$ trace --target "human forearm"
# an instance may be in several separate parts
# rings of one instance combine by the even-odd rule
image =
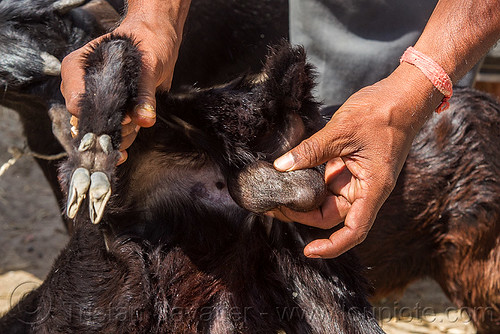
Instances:
[[[191,0],[128,0],[127,13],[123,21],[131,20],[136,21],[140,21],[148,25],[150,29],[155,31],[159,34],[165,34],[165,28],[173,29],[167,33],[175,32],[177,38],[182,36],[183,27],[190,7]]]
[[[427,55],[439,64],[449,75],[453,83],[457,82],[463,75],[472,68],[500,37],[500,2],[496,0],[475,1],[471,0],[441,0],[436,7],[421,36],[415,45],[415,49]],[[403,113],[396,108],[393,118],[399,121],[400,126],[415,134],[433,112],[442,100],[443,96],[431,83],[418,68],[407,63],[402,63],[388,79],[395,82],[395,87],[406,91],[413,101],[409,106],[409,110]],[[409,112],[412,117],[407,117]]]
[[[152,70],[157,73],[154,77],[150,75],[143,76],[141,87],[147,87],[147,91],[153,91],[153,86],[168,90],[171,82],[174,68],[182,38],[183,28],[190,6],[191,0],[129,0],[126,14],[123,20],[114,32],[130,34],[140,38],[143,55],[144,66]],[[147,68],[143,72],[147,74]]]
[[[418,50],[426,54],[439,63],[449,75],[452,81],[455,82],[471,69],[494,44],[500,37],[500,1],[496,0],[440,0],[437,5],[415,47]]]
[[[365,238],[381,206],[393,188],[409,151],[414,137],[442,100],[443,96],[417,66],[402,62],[390,76],[355,93],[339,109],[325,127],[275,162],[275,167],[282,171],[308,168],[326,162],[326,181],[331,194],[320,209],[306,217],[287,213],[287,218],[321,228],[332,227],[343,221],[345,225],[327,239],[316,240],[309,244],[304,251],[308,257],[335,257],[359,243]],[[500,0],[441,0],[414,48],[427,55],[440,65],[455,82],[475,65],[500,36]]]

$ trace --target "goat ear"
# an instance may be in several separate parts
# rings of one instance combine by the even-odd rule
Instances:
[[[306,61],[306,54],[304,48],[300,46],[292,47],[286,41],[277,47],[272,49],[267,58],[264,68],[264,77],[266,78],[263,82],[265,92],[269,99],[274,102],[283,105],[289,110],[299,110],[304,102],[313,100],[311,92],[315,85],[314,81],[315,77],[313,66]]]

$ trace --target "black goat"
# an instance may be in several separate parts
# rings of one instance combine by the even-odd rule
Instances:
[[[205,103],[213,111],[222,100],[225,111],[238,94],[246,102],[233,105],[233,109],[244,110],[263,106],[251,98],[263,83],[249,77],[212,90],[191,91],[183,95],[163,97],[169,115],[152,129],[145,131],[132,149],[131,157],[145,155],[143,147],[156,137],[161,147],[168,147],[170,130],[179,131],[190,139],[176,144],[210,153],[207,161],[188,160],[176,169],[187,175],[185,179],[168,178],[175,187],[151,194],[148,187],[159,186],[154,162],[161,154],[142,164],[128,161],[130,172],[118,169],[118,181],[104,169],[114,193],[126,195],[110,199],[109,209],[109,228],[101,227],[108,241],[108,253],[97,229],[84,222],[79,223],[68,249],[64,252],[39,292],[31,295],[0,322],[6,329],[17,314],[30,309],[28,305],[37,305],[44,310],[51,304],[65,310],[64,318],[79,319],[75,323],[116,325],[116,319],[126,320],[125,332],[141,331],[154,320],[158,329],[169,321],[181,323],[187,319],[205,319],[200,328],[210,323],[213,309],[190,309],[190,301],[204,301],[224,290],[217,280],[212,289],[187,291],[181,281],[196,274],[201,287],[208,278],[196,271],[207,266],[214,255],[199,249],[221,249],[226,244],[236,248],[241,241],[243,255],[234,254],[210,268],[220,274],[230,264],[227,276],[232,279],[244,272],[254,274],[241,278],[242,285],[234,286],[243,299],[252,291],[259,291],[262,285],[249,287],[258,275],[260,265],[278,261],[291,271],[302,272],[311,264],[326,269],[329,262],[310,262],[298,255],[300,247],[319,231],[274,222],[270,232],[268,223],[249,221],[236,230],[207,214],[192,220],[216,223],[178,226],[162,224],[159,220],[148,226],[142,219],[146,212],[137,209],[155,206],[159,200],[178,194],[171,204],[174,206],[195,196],[212,209],[231,203],[223,212],[225,219],[235,218],[240,210],[228,196],[212,196],[226,191],[225,180],[250,180],[242,167],[249,163],[251,175],[272,170],[254,163],[255,155],[251,154],[241,161],[231,161],[203,146],[237,142],[242,138],[221,138],[218,129],[235,123],[209,121],[199,126],[203,131],[186,128],[182,116],[201,122],[193,111]],[[499,278],[500,254],[500,140],[499,136],[500,110],[498,103],[486,95],[475,91],[456,91],[448,111],[432,118],[417,137],[394,191],[382,208],[366,241],[356,248],[362,262],[370,268],[366,273],[374,285],[376,298],[404,288],[413,280],[428,276],[435,278],[454,303],[466,309],[480,332],[497,333],[500,328]],[[14,62],[15,48],[26,47],[37,51],[27,58],[37,62],[42,51],[61,59],[69,51],[103,31],[84,8],[75,9],[63,15],[54,12],[53,0],[2,1],[0,3],[0,62],[7,71],[0,72],[0,81],[5,87],[1,103],[20,112],[31,149],[45,154],[58,153],[62,150],[50,131],[49,106],[63,103],[59,91],[59,78],[43,76],[43,66],[36,67],[34,73],[22,74],[32,67]],[[247,71],[257,72],[267,47],[288,35],[287,1],[193,1],[176,69],[173,90],[179,92],[179,87],[196,83],[203,88],[218,85]],[[313,130],[313,122],[293,117],[278,126],[309,124],[308,132],[282,130],[293,145]],[[276,137],[263,136],[272,141],[252,142],[250,152],[261,152],[268,159],[284,148],[273,147]],[[58,186],[56,164],[41,161],[42,166],[60,200],[64,197]],[[217,311],[219,315],[254,320],[257,313],[226,307]],[[253,195],[241,196],[237,181],[231,195],[244,207],[257,211],[263,204],[245,200]],[[79,305],[67,300],[67,296],[51,296],[50,286],[79,294]],[[144,295],[142,308],[122,308],[123,300],[110,303],[116,295],[128,301]],[[74,282],[63,278],[88,272],[89,280],[74,288]],[[105,296],[104,304],[92,307],[88,291],[96,291],[96,295]],[[171,244],[176,240],[185,247],[171,249],[167,256],[158,245]],[[274,249],[261,253],[256,245],[263,240],[272,243]],[[80,157],[76,156],[65,174],[68,183]],[[259,193],[265,192],[265,182],[258,178],[251,181]],[[184,216],[187,207],[179,205],[168,219]],[[219,169],[201,172],[197,167],[209,162],[215,163]],[[116,224],[125,213],[131,218],[129,227]],[[250,239],[234,241],[252,227],[260,232],[248,233]],[[240,147],[222,147],[221,152],[239,152]],[[163,166],[173,174],[174,161],[166,161]],[[149,219],[160,216],[166,205],[151,213]],[[127,198],[129,189],[137,190],[136,201]],[[168,262],[160,276],[150,275],[158,268]],[[35,312],[38,318],[27,319],[33,322],[45,320],[44,314]],[[204,239],[205,228],[218,238]],[[182,182],[201,177],[204,181],[198,184]],[[169,307],[160,302],[175,297],[175,302]],[[277,282],[271,280],[264,283],[263,291]],[[283,104],[293,109],[293,100],[285,100]],[[97,154],[91,154],[83,163],[90,163]],[[194,331],[198,330],[193,323],[183,323]],[[305,236],[305,240],[288,239],[292,236]],[[58,119],[60,128],[68,123],[63,119]],[[80,208],[79,215],[86,215],[89,210]],[[324,293],[317,287],[314,296]],[[56,36],[50,33],[53,29],[61,33]],[[237,93],[232,101],[227,94]],[[266,254],[261,261],[256,254]],[[349,273],[337,272],[340,278]],[[147,281],[133,280],[145,276]],[[278,296],[271,292],[269,300]],[[76,217],[87,221],[91,217]],[[184,110],[175,114],[176,107]]]
[[[96,47],[86,59],[86,92],[81,101],[82,111],[78,138],[70,140],[66,111],[56,102],[51,109],[56,132],[70,157],[60,172],[64,188],[69,188],[67,213],[74,218],[72,238],[42,286],[27,297],[0,321],[1,332],[62,332],[205,333],[275,333],[279,331],[290,333],[382,333],[373,317],[365,296],[365,283],[360,275],[360,267],[353,255],[347,254],[335,260],[307,260],[302,255],[303,246],[322,231],[272,220],[243,209],[232,198],[260,213],[282,203],[301,210],[311,209],[320,202],[325,190],[321,175],[313,170],[287,174],[276,173],[269,162],[321,126],[318,105],[311,98],[312,75],[303,50],[282,46],[270,56],[260,77],[246,76],[216,88],[195,90],[176,95],[158,94],[157,99],[158,116],[162,121],[151,129],[142,131],[130,152],[131,158],[114,174],[120,140],[121,118],[134,99],[141,55],[128,38],[115,36]],[[78,208],[85,202],[91,210]],[[112,187],[114,195],[106,205]],[[254,178],[261,178],[261,184],[254,183]]]
[[[43,285],[9,314],[6,321],[21,326],[27,321],[26,332],[62,332],[217,333],[221,332],[274,333],[282,330],[288,333],[381,333],[365,299],[365,284],[359,275],[360,267],[352,256],[347,254],[334,260],[320,261],[304,259],[302,249],[318,232],[312,229],[270,220],[239,207],[231,198],[239,199],[260,213],[283,203],[304,211],[321,202],[325,187],[320,173],[312,170],[283,174],[275,172],[271,165],[256,160],[271,160],[288,148],[292,129],[301,128],[304,136],[312,134],[321,123],[317,104],[311,98],[312,75],[303,50],[281,47],[269,57],[262,75],[265,79],[257,83],[248,76],[220,87],[187,92],[180,96],[157,95],[157,109],[161,122],[153,128],[141,132],[130,152],[131,159],[118,170],[118,179],[113,176],[121,138],[121,119],[136,94],[140,54],[128,38],[117,36],[105,40],[88,55],[86,62],[86,91],[82,99],[79,133],[70,148],[68,136],[61,139],[70,156],[62,170],[62,177],[69,186],[68,212],[75,217],[75,230],[67,248],[63,251]],[[104,208],[112,186],[115,195],[109,203],[110,211],[105,213]],[[66,116],[64,108],[52,110],[55,119]],[[22,306],[37,307],[36,312],[23,314]],[[260,191],[275,193],[274,199],[258,196]],[[96,222],[102,218],[100,225],[104,238],[90,222]],[[90,210],[77,208],[86,201]],[[253,182],[254,177],[262,178],[260,185]],[[294,196],[302,189],[303,197]]]

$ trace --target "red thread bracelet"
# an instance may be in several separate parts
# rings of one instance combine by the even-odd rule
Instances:
[[[445,110],[449,107],[449,100],[453,94],[452,81],[448,75],[441,66],[428,56],[410,46],[401,57],[400,62],[406,62],[415,66],[423,73],[444,96],[443,100],[436,110],[437,114]]]

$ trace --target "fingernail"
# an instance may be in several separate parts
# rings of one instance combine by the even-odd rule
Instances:
[[[145,118],[153,119],[156,118],[156,115],[154,107],[151,104],[147,103],[143,103],[138,105],[134,108],[134,111],[136,114]]]
[[[292,154],[288,153],[274,161],[274,165],[276,169],[283,171],[287,171],[291,169],[294,165],[295,164],[294,159]]]
[[[305,256],[309,258],[321,258],[321,256],[313,253],[307,254],[306,252]]]

